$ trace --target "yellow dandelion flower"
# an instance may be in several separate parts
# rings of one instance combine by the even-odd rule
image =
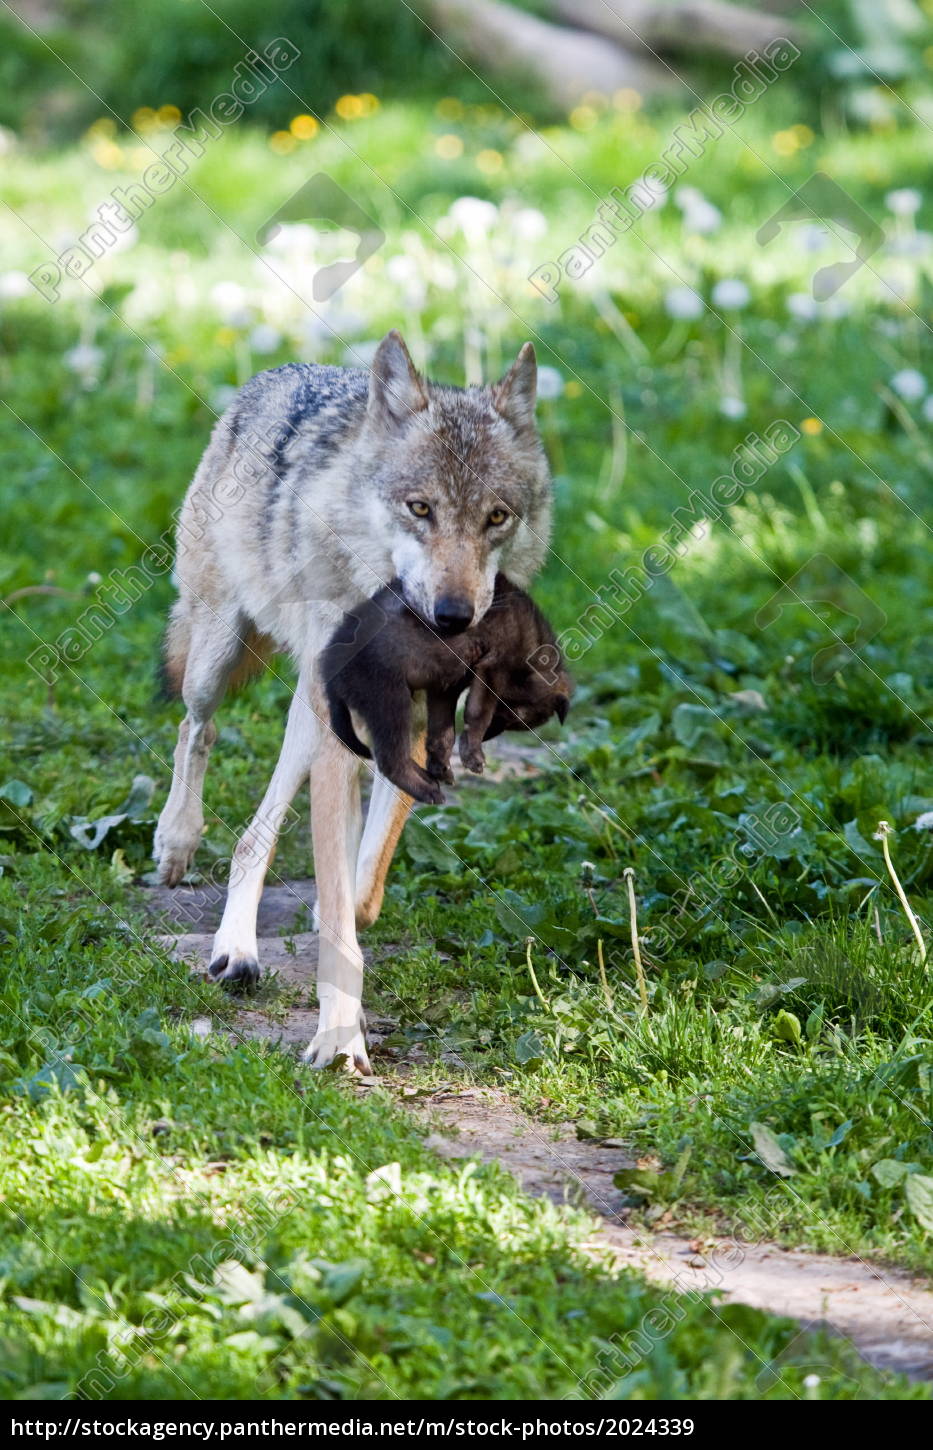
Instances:
[[[636,89],[627,87],[614,91],[612,98],[612,103],[614,108],[622,112],[633,112],[639,110],[642,104],[642,96]]]
[[[222,347],[229,347],[235,344],[237,340],[237,334],[236,330],[230,327],[221,327],[215,335],[215,342]]]
[[[782,157],[789,157],[794,155],[799,148],[800,144],[792,130],[784,130],[776,133],[772,138],[772,147],[777,154]]]
[[[815,135],[812,129],[808,126],[804,124],[796,124],[790,128],[791,134],[796,138],[799,147],[804,148],[812,144],[815,139]]]
[[[588,131],[596,125],[599,115],[593,107],[581,104],[570,112],[569,119],[571,126],[578,131]]]
[[[502,154],[493,149],[484,149],[477,154],[476,161],[477,168],[485,174],[492,174],[502,169],[503,159]]]
[[[94,139],[91,146],[91,154],[94,161],[102,168],[112,170],[117,169],[123,164],[124,154],[121,147],[114,142],[101,137]]]
[[[438,137],[434,144],[435,153],[442,159],[449,160],[455,159],[462,155],[464,148],[464,144],[461,138],[454,134],[446,134]]]
[[[279,130],[269,138],[268,145],[273,152],[278,155],[287,155],[294,150],[297,144],[296,138],[288,131]]]
[[[464,114],[464,104],[456,97],[446,97],[437,102],[435,110],[439,118],[449,121],[460,121]]]
[[[565,385],[564,392],[566,397],[572,399],[580,397],[583,392],[583,386],[580,381],[573,379],[569,379]]]
[[[299,140],[309,140],[316,136],[319,130],[319,124],[316,118],[307,114],[300,114],[293,117],[289,128],[292,135]]]
[[[808,417],[801,421],[801,429],[804,434],[811,436],[818,436],[823,430],[823,424],[821,420],[815,417]]]
[[[99,137],[108,138],[116,137],[117,129],[115,121],[109,117],[102,117],[94,122],[85,133],[85,139],[92,140]]]
[[[182,114],[179,108],[172,104],[165,104],[158,108],[157,115],[159,123],[165,126],[174,126],[179,124],[182,119]]]
[[[361,115],[365,117],[373,114],[379,109],[380,103],[377,97],[371,93],[361,93],[358,99],[362,108]]]
[[[341,96],[336,103],[335,109],[339,117],[344,120],[354,120],[360,118],[364,113],[364,108],[361,99],[358,95],[348,95]]]
[[[156,112],[151,107],[143,106],[134,111],[132,118],[132,125],[134,130],[145,133],[154,130],[158,125],[158,118]]]

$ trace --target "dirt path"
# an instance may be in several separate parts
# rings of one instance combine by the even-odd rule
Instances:
[[[823,1324],[850,1340],[866,1361],[877,1367],[933,1380],[933,1290],[909,1275],[865,1261],[725,1239],[698,1241],[629,1226],[622,1195],[613,1183],[613,1174],[633,1162],[623,1149],[577,1139],[572,1124],[543,1125],[518,1112],[501,1092],[452,1084],[427,1096],[407,1092],[400,1081],[399,1097],[428,1131],[427,1144],[443,1158],[477,1157],[504,1165],[528,1193],[591,1208],[599,1220],[586,1249],[615,1266],[636,1268],[653,1281],[687,1292],[717,1289],[724,1298],[795,1318],[805,1326]],[[295,881],[265,889],[259,919],[261,960],[277,973],[278,992],[246,1000],[236,1013],[237,1026],[247,1035],[303,1049],[317,1028],[317,1012],[310,1002],[318,942],[311,929],[314,882]],[[225,895],[219,886],[148,889],[147,906],[163,924],[160,940],[196,971],[205,971]],[[369,1017],[369,1036],[378,1061],[379,1045],[395,1025],[386,1019]]]

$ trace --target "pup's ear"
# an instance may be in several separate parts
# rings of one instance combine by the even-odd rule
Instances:
[[[512,366],[502,379],[491,386],[494,407],[517,429],[533,426],[536,395],[537,368],[535,351],[531,343],[525,343]]]
[[[416,370],[401,334],[393,328],[381,341],[372,362],[368,400],[368,410],[371,416],[384,423],[400,426],[407,422],[411,415],[424,409],[429,401],[424,383]]]

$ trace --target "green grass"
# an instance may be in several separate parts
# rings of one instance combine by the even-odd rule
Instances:
[[[631,1140],[645,1165],[627,1185],[636,1214],[682,1228],[765,1229],[773,1238],[921,1269],[928,1264],[933,1170],[931,988],[872,834],[880,818],[894,825],[893,856],[916,911],[930,919],[932,838],[913,823],[933,806],[930,777],[927,505],[931,458],[923,412],[889,388],[904,367],[932,375],[928,259],[881,254],[844,289],[845,316],[797,321],[786,297],[806,290],[814,261],[802,246],[759,249],[754,230],[820,164],[880,217],[886,190],[917,181],[917,134],[832,134],[782,158],[770,137],[799,117],[766,98],[742,127],[751,148],[725,137],[685,177],[725,213],[715,237],[685,236],[674,202],[648,216],[554,307],[528,292],[526,273],[573,242],[605,192],[655,159],[676,118],[607,112],[588,133],[555,126],[535,149],[505,112],[392,107],[282,158],[251,132],[229,136],[141,220],[137,245],[97,264],[94,295],[74,282],[54,307],[31,295],[0,303],[0,443],[4,513],[0,594],[47,585],[5,609],[0,915],[6,957],[2,1038],[4,1394],[62,1395],[98,1365],[108,1395],[289,1395],[558,1398],[580,1389],[642,1398],[795,1396],[818,1361],[823,1396],[918,1394],[769,1315],[697,1301],[632,1369],[611,1346],[665,1301],[635,1276],[613,1276],[578,1251],[586,1224],[521,1198],[502,1174],[439,1165],[383,1092],[360,1096],[336,1079],[310,1077],[277,1051],[191,1034],[192,1019],[224,1008],[218,989],[191,984],[141,937],[136,879],[147,871],[153,817],[167,787],[178,712],[152,702],[155,654],[172,587],[163,572],[130,608],[114,610],[106,585],[164,533],[229,387],[293,355],[338,362],[397,322],[437,377],[498,371],[530,333],[565,388],[539,409],[556,482],[555,550],[536,593],[561,630],[575,629],[614,568],[633,566],[691,495],[731,468],[742,440],[785,418],[801,435],[625,614],[573,661],[579,686],[569,732],[530,781],[464,789],[444,810],[420,812],[405,837],[379,926],[367,1002],[399,1021],[394,1046],[422,1045],[425,1078],[454,1073],[503,1085],[542,1119],[579,1119],[581,1133]],[[233,231],[249,239],[314,164],[330,171],[380,221],[388,241],[325,313],[341,340],[314,331],[300,296],[274,285]],[[5,164],[3,231],[8,266],[30,270],[48,257],[35,236],[60,237],[143,164],[125,137],[116,163],[98,134],[62,153],[12,155]],[[219,875],[269,776],[289,696],[291,673],[285,663],[222,710],[201,870]],[[749,282],[748,308],[684,323],[666,314],[664,293],[682,280],[704,293],[722,276]],[[467,238],[443,218],[464,191],[502,205],[493,238]],[[650,1003],[639,1012],[623,871],[634,867]],[[308,837],[299,817],[275,862],[279,875],[308,872]],[[90,850],[80,833],[124,803],[138,774],[156,781]],[[26,660],[54,646],[62,656],[50,689]],[[546,217],[547,232],[533,243],[514,219],[521,207]],[[451,131],[465,140],[463,156],[443,162],[433,142]],[[82,380],[67,358],[78,342],[99,349]],[[218,282],[240,286],[247,316],[230,315]],[[255,349],[258,322],[281,334],[271,354]],[[895,303],[878,278],[898,275],[910,305]],[[289,283],[306,296],[310,272],[296,261]],[[382,186],[343,146],[346,139],[392,187]],[[768,604],[787,579],[801,599]],[[719,410],[734,395],[745,403],[739,420]],[[491,149],[503,157],[497,172],[476,164]],[[759,1378],[778,1359],[782,1380]]]

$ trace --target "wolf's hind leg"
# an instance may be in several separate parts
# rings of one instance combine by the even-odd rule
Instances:
[[[160,882],[173,887],[182,879],[196,852],[204,828],[203,787],[210,749],[217,735],[212,718],[222,698],[229,679],[244,651],[243,622],[238,613],[228,609],[223,613],[198,604],[191,622],[181,690],[187,713],[179,729],[170,792],[156,827],[153,852],[157,865]]]
[[[299,679],[290,706],[280,755],[265,795],[248,828],[238,842],[232,858],[228,891],[222,921],[214,939],[209,977],[231,984],[252,985],[261,975],[257,943],[257,913],[265,879],[275,851],[279,833],[286,814],[296,794],[308,778],[316,733],[321,726],[311,706],[305,673]],[[296,910],[300,904],[296,896]]]

